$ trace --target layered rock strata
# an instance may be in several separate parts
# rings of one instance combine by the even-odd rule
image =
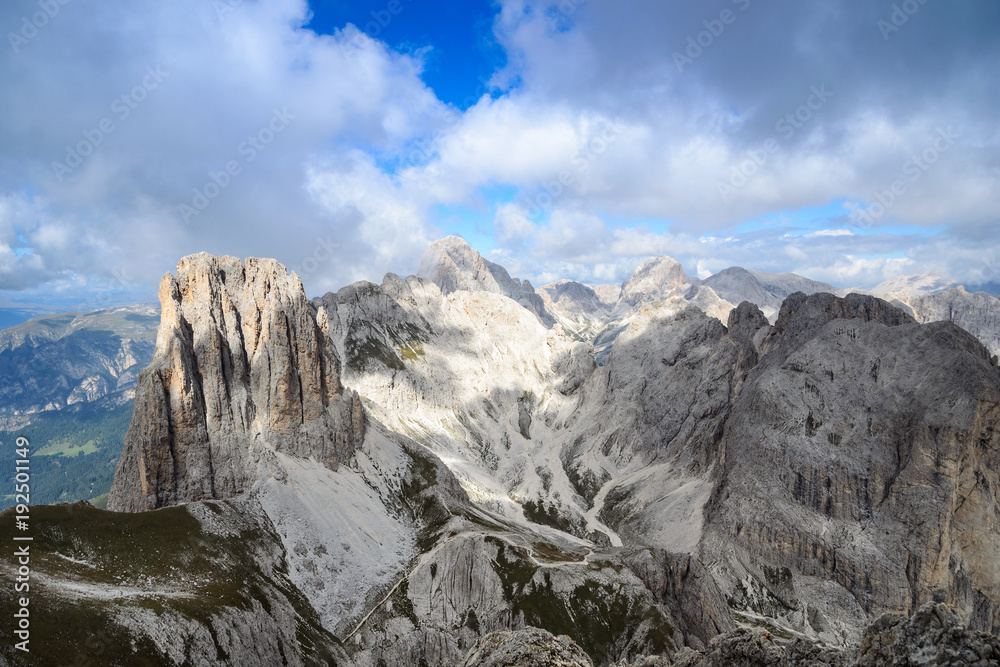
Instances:
[[[273,260],[216,258],[203,253],[185,258],[178,264],[177,275],[165,275],[159,289],[162,313],[153,360],[140,376],[134,413],[109,499],[109,508],[118,511],[140,511],[193,500],[228,498],[246,491],[256,481],[271,452],[281,452],[297,456],[312,456],[333,468],[348,458],[364,437],[364,415],[357,395],[343,388],[325,314],[313,307],[303,292],[301,281]]]

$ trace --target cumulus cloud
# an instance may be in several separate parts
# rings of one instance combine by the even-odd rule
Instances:
[[[72,274],[99,276],[122,270],[151,285],[184,254],[205,250],[221,254],[276,256],[290,265],[312,255],[318,239],[338,238],[338,248],[316,270],[316,278],[332,285],[360,275],[356,258],[379,259],[365,276],[372,277],[400,257],[373,248],[373,231],[357,232],[359,221],[349,215],[334,216],[308,193],[310,163],[353,151],[398,152],[414,136],[428,132],[443,106],[420,79],[422,64],[416,56],[395,53],[350,25],[332,35],[319,35],[304,27],[311,13],[303,0],[263,0],[229,4],[182,0],[169,6],[149,1],[111,8],[68,3],[30,40],[0,55],[0,94],[7,100],[0,125],[0,192],[10,199],[32,195],[46,204],[28,221],[0,216],[6,237],[16,229],[32,252],[0,264],[0,289],[16,290],[43,279]],[[0,25],[18,26],[24,7],[9,2],[0,12]],[[45,271],[32,273],[30,264],[40,259]],[[409,237],[420,244],[427,237],[419,233]]]
[[[166,4],[140,0],[120,8],[68,3],[28,40],[11,42],[0,57],[0,93],[5,101],[0,129],[0,290],[87,290],[107,282],[150,286],[188,252],[275,256],[301,274],[313,294],[389,271],[412,272],[426,244],[440,234],[464,231],[438,214],[442,207],[468,207],[492,241],[491,257],[536,282],[561,277],[616,283],[649,255],[672,254],[695,276],[736,264],[773,271],[794,271],[839,284],[872,285],[900,272],[927,272],[970,281],[988,274],[989,258],[1000,250],[1000,132],[997,128],[1000,4],[986,0],[920,4],[896,30],[885,28],[893,3],[730,0],[701,3],[500,0],[493,35],[508,57],[479,101],[463,111],[444,103],[422,82],[425,50],[402,54],[348,25],[326,36],[309,29],[310,9],[305,0],[247,0],[225,4],[186,0]],[[0,10],[0,24],[17,33],[30,3],[9,3]],[[803,210],[820,212],[803,222]]]

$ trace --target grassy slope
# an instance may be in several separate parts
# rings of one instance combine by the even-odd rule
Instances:
[[[3,486],[0,490],[0,508],[12,505],[14,457],[11,453],[17,437],[26,437],[31,444],[31,504],[46,504],[57,501],[73,501],[93,498],[109,491],[117,462],[122,450],[124,436],[130,422],[133,403],[128,403],[110,411],[88,406],[76,411],[63,411],[39,414],[30,425],[19,429],[0,432],[0,451],[9,453],[0,464]]]
[[[306,654],[308,664],[334,664],[339,651],[337,641],[321,628],[314,610],[287,579],[279,539],[236,505],[224,502],[211,502],[204,505],[235,532],[226,536],[210,533],[183,506],[136,514],[111,513],[82,504],[31,508],[31,603],[31,662],[25,661],[9,640],[0,644],[0,664],[60,665],[64,664],[115,665],[170,664],[147,638],[137,637],[114,622],[116,615],[130,609],[149,610],[158,615],[176,615],[207,628],[219,649],[219,664],[227,664],[226,636],[216,636],[212,618],[262,606],[270,612],[275,599],[285,598],[298,616],[293,640]],[[16,608],[12,578],[4,577],[11,585],[0,587],[0,617],[10,619]],[[15,532],[13,509],[0,513],[0,543],[11,545]],[[0,550],[0,570],[12,574],[18,564],[11,547]],[[88,591],[85,595],[66,596],[64,581]],[[178,645],[185,645],[185,637],[177,637]],[[263,571],[273,567],[269,577]]]

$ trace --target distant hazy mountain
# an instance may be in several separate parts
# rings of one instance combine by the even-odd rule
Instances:
[[[897,293],[907,294],[913,296],[919,295],[932,294],[957,287],[958,283],[939,276],[925,275],[911,275],[909,276],[899,276],[882,282],[869,292],[874,295],[885,298]]]
[[[18,325],[41,314],[37,311],[13,307],[4,307],[0,309],[0,330]]]
[[[816,281],[791,273],[782,273],[778,274],[746,269],[739,267],[731,267],[699,282],[712,288],[719,297],[735,305],[747,300],[758,306],[770,320],[774,318],[785,299],[792,293],[801,292],[809,295],[825,291],[842,297],[847,291],[823,282]]]
[[[130,400],[140,370],[151,360],[159,318],[158,308],[151,305],[138,305],[84,313],[75,312],[37,317],[14,327],[0,331],[0,416],[61,409],[69,405],[91,402],[116,396],[121,400]]]
[[[427,250],[421,262],[419,275],[439,284],[445,294],[460,290],[485,291],[505,295],[536,314],[545,325],[554,324],[552,316],[546,311],[542,302],[529,281],[523,281],[512,278],[504,267],[486,260],[461,237],[450,236],[435,242]]]
[[[159,309],[149,304],[89,312],[40,316],[0,332],[0,443],[11,444],[18,437],[28,437],[32,450],[32,502],[39,504],[95,498],[108,492],[132,411],[132,401],[138,374],[151,360],[159,318]],[[13,459],[8,458],[0,467],[8,481],[13,478]],[[0,494],[0,505],[14,504],[14,497],[5,490]]]
[[[613,305],[605,302],[590,286],[572,280],[562,280],[539,287],[536,291],[541,297],[547,311],[552,314],[560,326],[570,334],[582,339],[587,337],[592,330],[604,326],[612,317]]]

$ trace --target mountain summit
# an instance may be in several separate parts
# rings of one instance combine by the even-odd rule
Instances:
[[[134,416],[109,498],[109,510],[138,511],[194,500],[223,499],[248,491],[270,451],[315,458],[334,468],[348,459],[363,438],[364,428],[359,399],[341,386],[325,313],[318,312],[306,298],[300,281],[274,260],[215,258],[203,253],[187,257],[178,264],[177,276],[165,275],[160,286],[162,313],[153,360],[140,376]]]
[[[445,295],[458,290],[485,291],[503,295],[519,303],[532,312],[548,327],[556,322],[545,308],[544,304],[529,282],[512,278],[504,267],[486,260],[461,237],[450,236],[433,243],[424,254],[420,266],[419,275],[437,284]]]

